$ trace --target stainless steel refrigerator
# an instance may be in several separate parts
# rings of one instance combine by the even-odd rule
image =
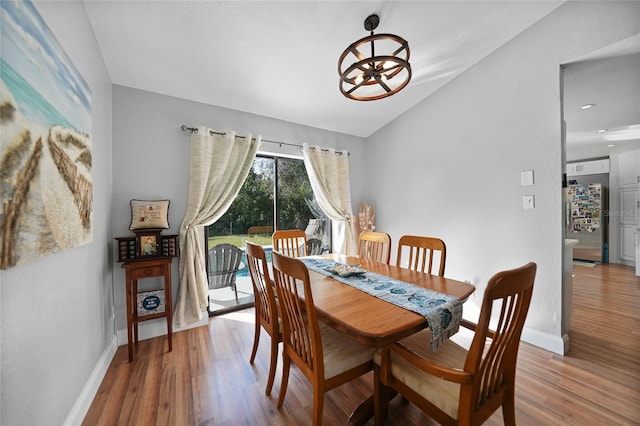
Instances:
[[[576,239],[580,242],[575,246],[573,251],[575,259],[597,262],[608,262],[605,250],[607,239],[607,223],[604,213],[607,207],[607,200],[606,187],[599,183],[578,183],[567,186],[567,197],[569,212],[567,238]]]

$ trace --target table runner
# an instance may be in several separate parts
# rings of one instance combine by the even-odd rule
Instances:
[[[328,270],[338,265],[334,260],[318,258],[300,258],[310,270],[332,277],[337,280],[381,299],[424,316],[427,320],[430,331],[430,347],[432,354],[447,339],[458,331],[462,318],[462,302],[456,297],[408,283],[383,275],[368,271],[363,274],[342,277]]]

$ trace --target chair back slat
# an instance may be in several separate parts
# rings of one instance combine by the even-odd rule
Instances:
[[[438,238],[430,237],[407,235],[403,235],[398,242],[398,249],[396,263],[397,266],[431,274],[436,274],[434,266],[438,263],[437,271],[437,275],[444,276],[446,260],[446,246],[443,240]],[[403,249],[407,250],[407,260],[405,267],[403,262]],[[439,262],[434,262],[438,260],[433,254],[439,254]]]
[[[305,232],[299,229],[293,230],[278,230],[274,232],[272,237],[273,243],[273,250],[278,251],[286,256],[293,257],[302,257],[308,255],[307,240]]]
[[[391,237],[386,233],[370,231],[362,231],[359,236],[358,249],[358,256],[365,259],[375,261],[375,262],[388,264],[390,259],[391,245]]]

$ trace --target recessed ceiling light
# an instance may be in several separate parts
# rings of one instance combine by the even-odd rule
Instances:
[[[609,143],[608,148],[612,148],[615,147],[615,144],[610,144]]]
[[[591,108],[596,105],[594,104],[587,104],[580,106],[579,109],[583,110]]]
[[[597,130],[597,133],[603,133],[607,131],[609,129],[601,129]]]

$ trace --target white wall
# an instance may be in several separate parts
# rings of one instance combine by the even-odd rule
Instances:
[[[34,2],[37,9],[63,48],[92,89],[92,140],[94,196],[93,211],[93,243],[79,247],[0,272],[1,331],[0,336],[2,347],[1,366],[1,425],[59,425],[85,409],[74,405],[83,392],[91,393],[85,387],[103,366],[105,352],[116,343],[112,309],[111,232],[112,157],[111,150],[111,84],[81,2],[48,2]]]
[[[189,127],[206,126],[220,131],[235,130],[238,135],[261,134],[263,139],[298,144],[305,142],[310,144],[349,150],[350,154],[350,167],[352,182],[352,198],[355,214],[364,188],[364,142],[362,138],[325,131],[275,119],[125,87],[113,85],[114,190],[113,209],[114,236],[134,236],[130,229],[130,199],[170,199],[169,217],[170,227],[165,234],[177,234],[185,212],[187,200],[190,133],[179,129],[183,124]],[[120,344],[126,344],[126,319],[124,283],[124,272],[115,258],[113,263],[116,314],[116,324]],[[164,319],[143,322],[139,325],[141,338],[167,333]],[[276,153],[300,156],[300,148],[264,143],[261,152]],[[172,291],[174,304],[178,286],[178,262],[174,261],[172,271]],[[157,282],[150,278],[139,282],[143,289],[161,288],[159,277]]]
[[[476,293],[465,307],[465,316],[474,317],[488,279],[496,272],[534,261],[538,266],[534,295],[523,338],[558,352],[563,352],[561,329],[562,250],[562,176],[560,112],[560,65],[587,53],[640,32],[640,2],[568,2],[367,140],[366,159],[372,170],[387,169],[385,173],[367,173],[368,197],[376,203],[378,229],[389,232],[395,242],[404,233],[438,236],[446,241],[448,250],[446,276],[469,281],[478,286]],[[522,187],[520,173],[524,170],[535,170],[534,186]],[[522,195],[535,195],[535,209],[523,210]]]

